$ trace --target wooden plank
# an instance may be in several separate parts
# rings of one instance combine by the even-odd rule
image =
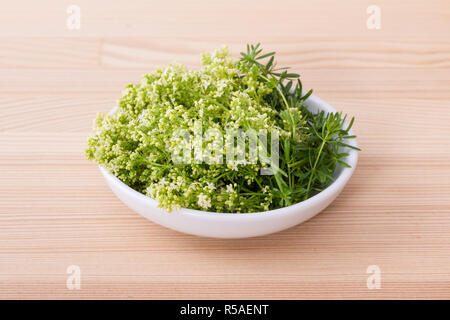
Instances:
[[[366,99],[370,101],[377,99],[386,104],[391,99],[399,98],[406,99],[414,99],[441,100],[450,98],[450,74],[446,68],[440,69],[436,68],[428,69],[420,68],[416,70],[403,68],[386,68],[324,69],[318,69],[298,68],[293,65],[292,70],[301,74],[305,88],[313,88],[315,93],[323,99],[333,97]],[[98,93],[102,95],[108,93],[114,101],[120,97],[122,91],[127,84],[139,82],[144,74],[153,71],[153,67],[143,69],[137,68],[110,68],[45,69],[37,71],[27,68],[15,70],[7,69],[0,69],[0,95],[6,95],[17,94],[21,97],[38,94],[43,95],[77,94],[82,95]],[[34,78],[39,75],[39,82]]]
[[[430,0],[426,2],[419,0],[410,0],[406,5],[403,1],[378,0],[377,4],[382,10],[382,24],[380,30],[368,30],[366,26],[367,14],[367,7],[375,3],[368,0],[347,0],[343,6],[332,0],[319,0],[309,3],[301,3],[296,0],[273,1],[269,0],[247,1],[244,6],[241,0],[218,1],[196,0],[191,1],[177,0],[156,1],[136,0],[131,4],[126,0],[117,0],[113,2],[105,0],[92,1],[86,0],[78,0],[70,3],[53,0],[44,0],[35,3],[24,0],[15,0],[0,10],[0,36],[12,36],[16,37],[31,36],[59,37],[63,36],[116,37],[174,37],[187,36],[195,38],[224,38],[229,40],[253,41],[264,37],[294,39],[300,34],[319,38],[327,35],[346,36],[384,36],[393,37],[397,40],[420,37],[424,39],[448,39],[448,0]],[[68,8],[70,4],[79,5],[81,19],[80,29],[72,30],[67,28]]]
[[[66,4],[48,0],[35,4],[19,0],[0,10],[0,210],[0,298],[77,298],[82,299],[141,298],[269,298],[273,299],[316,298],[450,298],[450,136],[450,77],[449,4],[446,0],[418,1],[378,1],[382,11],[382,30],[367,30],[365,9],[373,2],[350,0],[344,4],[329,0],[302,3],[295,1],[245,1],[208,2],[203,0],[151,2],[138,0],[132,6],[126,1],[76,1],[82,10],[82,27],[79,32],[66,29]],[[112,108],[127,83],[139,81],[142,75],[175,60],[191,67],[199,67],[199,53],[227,43],[235,57],[246,43],[259,41],[268,49],[279,51],[279,65],[288,65],[301,74],[305,86],[340,110],[356,118],[355,128],[362,151],[354,176],[338,199],[320,215],[303,224],[276,234],[251,239],[233,240],[204,239],[172,231],[144,219],[123,205],[107,187],[97,167],[84,158],[85,141],[97,112],[105,112]],[[79,265],[82,273],[82,290],[74,291],[66,289],[68,265]],[[382,289],[368,290],[366,267],[377,264],[381,269]]]

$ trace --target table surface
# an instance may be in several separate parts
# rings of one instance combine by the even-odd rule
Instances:
[[[81,30],[70,30],[67,26],[67,2],[45,0],[35,4],[20,0],[1,5],[0,19],[0,298],[161,298],[307,298],[450,298],[450,4],[449,0],[371,1],[252,1],[144,1],[72,1],[81,8]],[[355,129],[362,150],[354,176],[335,202],[315,218],[288,230],[268,236],[241,240],[216,240],[182,234],[154,224],[128,209],[109,190],[96,166],[84,158],[85,142],[96,113],[111,110],[126,84],[138,81],[143,74],[174,61],[198,68],[200,53],[227,44],[235,57],[248,42],[261,42],[267,50],[278,52],[279,65],[288,65],[301,74],[305,86],[340,110],[356,118]],[[81,291],[66,288],[67,267],[77,265],[81,271]],[[377,4],[381,10],[381,29],[367,29],[367,6]],[[367,268],[373,264],[380,268],[381,289],[369,289]]]

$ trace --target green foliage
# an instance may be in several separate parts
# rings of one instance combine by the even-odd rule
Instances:
[[[259,45],[247,45],[247,50],[238,61],[232,60],[225,48],[202,56],[203,67],[199,70],[188,70],[183,66],[171,65],[144,76],[141,83],[128,85],[118,103],[118,111],[111,115],[100,114],[96,120],[94,133],[88,140],[87,158],[107,168],[127,185],[157,200],[160,206],[170,210],[184,207],[209,211],[242,213],[262,211],[284,207],[304,200],[327,187],[332,181],[332,176],[337,164],[349,166],[341,160],[348,154],[341,151],[346,139],[350,139],[349,131],[353,121],[345,128],[345,118],[340,114],[310,113],[303,104],[312,92],[303,93],[299,74],[289,73],[287,68],[276,68],[274,52],[264,54]],[[227,128],[274,130],[278,133],[280,150],[279,164],[274,175],[261,175],[260,170],[266,166],[260,163],[230,163],[218,164],[196,163],[193,156],[191,163],[173,164],[170,154],[181,142],[171,137],[176,129],[187,129],[190,133],[196,120],[202,120],[204,133],[207,128],[215,128],[224,134]]]
[[[249,66],[255,66],[260,70],[259,79],[272,88],[277,88],[269,95],[265,96],[265,100],[279,113],[278,123],[291,135],[282,137],[280,145],[283,150],[280,167],[281,171],[275,174],[272,184],[274,194],[273,201],[278,207],[290,205],[306,199],[327,187],[333,180],[333,174],[338,163],[348,168],[349,165],[341,159],[349,154],[341,151],[344,147],[357,148],[347,145],[344,141],[355,137],[348,135],[354,121],[353,117],[349,125],[344,129],[346,117],[342,117],[341,113],[326,114],[322,111],[316,114],[311,113],[302,103],[312,94],[312,89],[303,95],[302,86],[299,75],[294,73],[288,73],[287,68],[275,68],[274,58],[275,52],[263,54],[259,44],[247,46],[247,53],[241,52],[241,62]],[[269,58],[265,65],[260,61]],[[283,176],[282,171],[288,174]]]

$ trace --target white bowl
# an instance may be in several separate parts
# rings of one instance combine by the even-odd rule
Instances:
[[[168,228],[189,234],[217,238],[245,238],[265,235],[283,230],[308,220],[326,208],[340,193],[350,178],[357,164],[358,154],[356,150],[348,148],[349,157],[343,158],[352,168],[338,166],[334,174],[335,179],[333,183],[321,192],[306,200],[291,206],[269,211],[245,214],[208,212],[183,208],[168,212],[158,207],[158,202],[136,191],[125,184],[106,169],[99,167],[107,183],[116,196],[131,209],[152,221]],[[337,111],[327,103],[312,94],[305,103],[309,110],[316,112],[322,110],[329,112]],[[345,142],[356,147],[357,143],[356,139],[352,139]],[[351,129],[350,134],[354,135]]]

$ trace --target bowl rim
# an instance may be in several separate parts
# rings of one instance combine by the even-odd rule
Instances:
[[[348,155],[345,159],[351,168],[343,167],[336,179],[327,187],[323,190],[315,195],[307,199],[289,206],[271,210],[265,211],[245,213],[239,213],[215,212],[184,208],[177,209],[166,213],[171,214],[183,214],[198,217],[218,217],[227,219],[241,219],[244,217],[249,220],[254,217],[269,216],[271,217],[284,214],[291,212],[299,212],[299,209],[311,207],[327,199],[329,195],[337,192],[344,187],[352,175],[356,167],[358,160],[358,151],[353,149],[349,148]],[[164,210],[163,208],[159,207],[157,201],[135,190],[127,185],[105,168],[99,165],[100,170],[105,177],[120,187],[124,191],[141,200],[147,202],[152,206]],[[327,112],[337,112],[337,110],[327,103],[315,95],[311,94],[305,102],[306,107],[309,101],[320,105],[320,108]],[[356,137],[345,141],[350,145],[356,147],[358,146]],[[353,127],[349,132],[350,136],[354,136]],[[112,113],[118,108],[116,107],[109,112]],[[348,126],[348,121],[344,123]]]

